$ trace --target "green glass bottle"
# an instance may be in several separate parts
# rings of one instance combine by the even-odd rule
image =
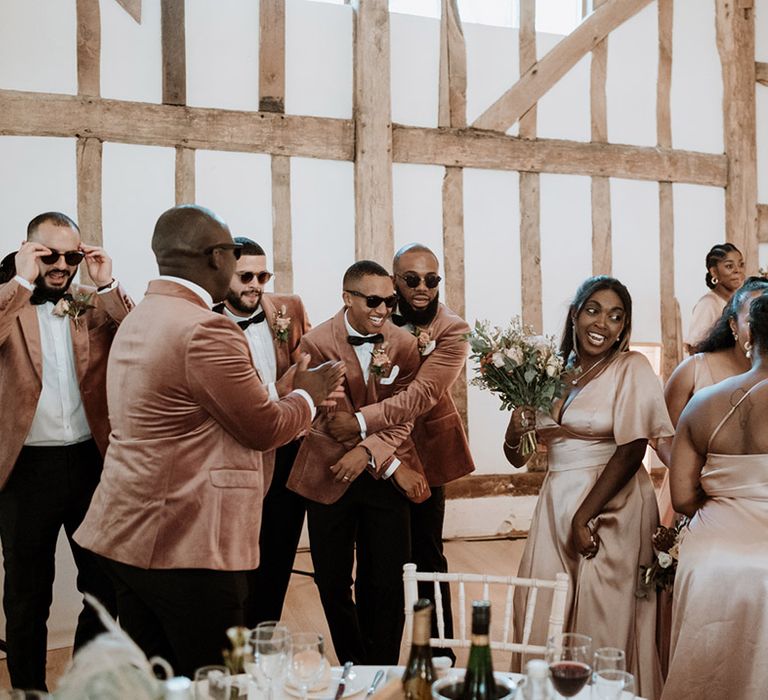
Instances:
[[[472,634],[471,645],[465,678],[460,700],[495,700],[497,695],[489,640],[490,616],[491,601],[483,600],[473,602],[472,611]]]
[[[402,680],[403,688],[406,700],[431,700],[431,686],[436,677],[432,661],[432,655],[430,645],[430,635],[433,605],[426,599],[419,599],[414,605],[413,630],[412,644],[409,657]]]

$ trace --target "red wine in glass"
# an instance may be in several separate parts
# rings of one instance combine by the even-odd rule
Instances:
[[[550,664],[551,681],[559,694],[565,697],[573,697],[584,687],[591,674],[591,667],[585,663],[574,661],[560,661]]]

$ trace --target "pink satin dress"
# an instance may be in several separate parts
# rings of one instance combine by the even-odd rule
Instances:
[[[675,581],[670,666],[662,700],[765,700],[768,696],[768,454],[717,454],[709,452],[699,480],[708,498],[693,518],[680,550],[680,557]],[[738,421],[730,419],[735,410],[735,405],[714,432],[710,442],[725,425],[739,431]]]
[[[640,439],[652,439],[673,435],[660,382],[645,357],[641,353],[627,352],[616,356],[609,365],[580,391],[562,413],[558,423],[552,416],[537,417],[537,426],[548,447],[548,471],[540,493],[519,570],[520,577],[553,579],[557,572],[566,572],[571,578],[565,630],[591,635],[594,649],[604,646],[620,647],[627,652],[627,668],[639,679],[639,695],[654,700],[661,691],[661,677],[655,639],[656,619],[656,594],[652,592],[638,598],[639,567],[653,562],[652,535],[658,524],[658,512],[654,490],[647,471],[641,467],[624,487],[591,523],[601,541],[597,556],[587,560],[570,549],[571,519],[619,446]],[[539,644],[546,644],[548,605],[551,597],[540,591],[530,641]],[[521,590],[515,597],[515,637],[521,640],[527,594]]]

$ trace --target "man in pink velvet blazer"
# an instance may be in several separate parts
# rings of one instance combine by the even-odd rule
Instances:
[[[410,331],[417,339],[421,360],[417,375],[405,391],[383,401],[360,408],[356,418],[338,410],[329,429],[337,439],[347,442],[360,439],[360,426],[374,432],[391,423],[408,420],[415,420],[412,437],[431,489],[431,496],[422,503],[411,503],[412,560],[421,571],[447,572],[447,562],[443,550],[443,528],[445,509],[444,485],[473,471],[474,464],[462,422],[451,395],[451,388],[457,380],[466,382],[463,371],[468,351],[466,336],[470,329],[465,321],[439,301],[438,286],[440,281],[438,260],[431,250],[421,244],[411,244],[399,250],[393,261],[394,281],[400,301],[392,321]],[[453,628],[449,589],[447,585],[442,587],[446,636],[452,636]],[[432,598],[434,594],[431,585],[423,585],[420,593],[422,597]],[[452,650],[435,648],[434,654],[454,657]],[[432,635],[438,636],[435,624]]]
[[[121,624],[148,656],[158,654],[166,658],[178,673],[191,676],[197,667],[220,662],[228,627],[243,624],[243,604],[247,589],[244,572],[259,565],[258,537],[264,481],[261,452],[284,444],[310,425],[315,409],[341,381],[343,365],[329,365],[307,372],[305,361],[294,374],[293,391],[278,401],[271,401],[255,371],[245,336],[231,321],[211,311],[211,304],[225,297],[240,250],[225,224],[207,209],[186,204],[163,213],[156,224],[152,244],[161,274],[118,332],[108,362],[108,398],[112,429],[103,473],[86,516],[75,537],[82,546],[98,554],[115,581]]]
[[[112,261],[103,249],[83,244],[76,223],[60,212],[48,212],[35,217],[28,226],[27,237],[14,259],[7,283],[0,285],[0,472],[0,535],[4,553],[6,634],[10,680],[15,687],[45,689],[47,622],[51,601],[57,538],[63,526],[70,543],[78,573],[77,588],[95,595],[114,613],[114,589],[94,558],[70,539],[83,517],[99,478],[109,432],[106,399],[106,359],[117,327],[133,304],[112,278]],[[102,629],[92,609],[88,606],[79,616],[74,643],[76,650]],[[71,284],[82,260],[97,288]],[[72,302],[72,296],[88,301]]]
[[[293,362],[298,361],[300,340],[310,327],[303,303],[299,295],[268,293],[263,289],[274,275],[268,270],[266,253],[258,243],[246,237],[236,237],[234,241],[243,247],[225,300],[212,309],[234,321],[243,331],[250,347],[255,368],[274,400],[292,380],[292,374],[289,370]],[[300,439],[295,439],[275,450],[263,453],[266,493],[263,504],[260,537],[260,561],[258,569],[248,573],[249,594],[245,606],[245,623],[249,629],[264,621],[280,619],[306,512],[305,500],[285,486],[300,445]]]
[[[316,581],[339,661],[374,664],[397,664],[404,616],[403,609],[402,567],[409,557],[408,501],[400,489],[416,499],[426,493],[426,481],[418,471],[422,468],[414,452],[408,466],[392,459],[408,440],[411,422],[392,423],[366,436],[357,446],[339,444],[327,430],[333,411],[322,411],[302,444],[287,485],[308,500],[308,527]],[[420,364],[415,338],[387,321],[396,300],[389,272],[373,261],[359,261],[350,267],[343,278],[344,309],[303,337],[299,348],[310,355],[313,362],[344,360],[347,370],[344,401],[338,404],[340,410],[354,411],[389,397],[406,387]],[[355,556],[357,562],[354,603],[351,588]]]

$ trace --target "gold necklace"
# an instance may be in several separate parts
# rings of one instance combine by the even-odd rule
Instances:
[[[571,385],[576,386],[597,367],[608,358],[609,354],[607,354],[601,358],[594,363],[589,369],[578,374],[578,376],[571,380]]]

